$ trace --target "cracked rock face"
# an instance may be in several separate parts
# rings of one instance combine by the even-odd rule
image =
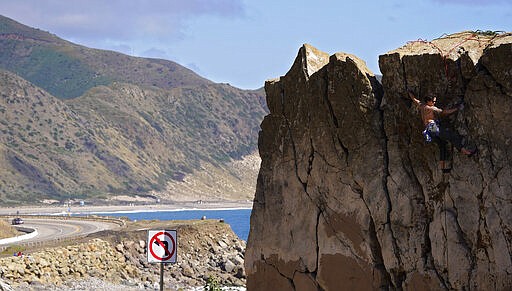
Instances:
[[[512,287],[512,152],[510,148],[512,135],[512,36],[460,33],[429,42],[417,41],[381,56],[379,62],[383,76],[381,85],[361,60],[352,55],[338,53],[330,56],[308,45],[302,46],[290,71],[283,77],[267,82],[265,86],[270,113],[261,124],[259,148],[262,161],[258,181],[245,260],[248,290],[352,290],[399,289],[409,290],[484,289],[502,290]],[[438,167],[438,150],[436,144],[425,144],[421,135],[422,125],[419,114],[407,96],[407,87],[420,98],[436,93],[439,107],[449,107],[464,100],[465,108],[449,118],[455,129],[468,137],[468,142],[479,149],[478,156],[470,158],[456,152],[451,153],[452,172],[443,174]]]

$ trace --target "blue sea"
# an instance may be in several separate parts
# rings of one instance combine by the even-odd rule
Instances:
[[[204,216],[208,219],[223,219],[226,223],[230,224],[231,228],[240,239],[247,241],[250,227],[250,219],[251,209],[226,209],[224,210],[180,210],[136,212],[119,212],[105,213],[107,212],[95,213],[102,215],[118,217],[127,217],[131,220],[150,220],[154,219],[159,220],[183,220],[200,219]]]

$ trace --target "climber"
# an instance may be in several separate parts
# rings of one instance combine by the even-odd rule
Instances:
[[[452,114],[463,108],[462,104],[455,108],[449,109],[441,109],[435,106],[436,101],[436,97],[432,95],[427,95],[424,102],[420,102],[413,93],[409,89],[408,93],[410,98],[419,108],[423,124],[425,127],[423,134],[427,142],[433,141],[437,143],[440,153],[440,165],[443,172],[449,172],[451,168],[446,168],[449,155],[447,151],[447,142],[450,142],[454,146],[462,153],[468,156],[472,156],[476,153],[476,149],[472,150],[467,149],[463,143],[463,138],[455,131],[443,123],[440,123],[440,117]]]

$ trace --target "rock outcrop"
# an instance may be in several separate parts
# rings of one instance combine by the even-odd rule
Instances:
[[[279,79],[268,81],[265,86],[270,113],[261,124],[259,148],[262,161],[253,209],[245,264],[248,290],[359,290],[445,290],[449,289],[504,290],[512,287],[512,152],[510,148],[512,123],[512,36],[508,34],[478,33],[467,32],[448,36],[432,41],[415,41],[379,57],[382,86],[361,60],[352,55],[338,53],[330,56],[308,45],[302,46],[290,71]],[[408,88],[421,98],[429,94],[438,94],[438,107],[450,107],[464,100],[465,108],[450,118],[455,127],[480,153],[470,158],[452,151],[452,171],[444,175],[438,167],[438,148],[424,142],[419,114],[407,96]]]

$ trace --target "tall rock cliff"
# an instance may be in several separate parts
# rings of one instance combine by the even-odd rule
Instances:
[[[510,148],[512,121],[512,35],[466,32],[447,36],[433,41],[415,41],[379,57],[383,85],[357,56],[340,53],[330,56],[308,45],[302,46],[290,71],[284,77],[266,82],[267,101],[270,111],[261,124],[259,147],[262,160],[258,181],[245,260],[248,290],[266,290],[271,287],[278,290],[410,290],[485,289],[502,290],[512,287],[512,152]],[[432,94],[438,95],[438,107],[451,107],[464,101],[465,107],[447,120],[466,138],[466,142],[479,149],[478,155],[469,158],[455,150],[451,152],[452,171],[444,174],[438,167],[438,147],[424,142],[418,111],[406,94],[410,89],[420,98]]]

